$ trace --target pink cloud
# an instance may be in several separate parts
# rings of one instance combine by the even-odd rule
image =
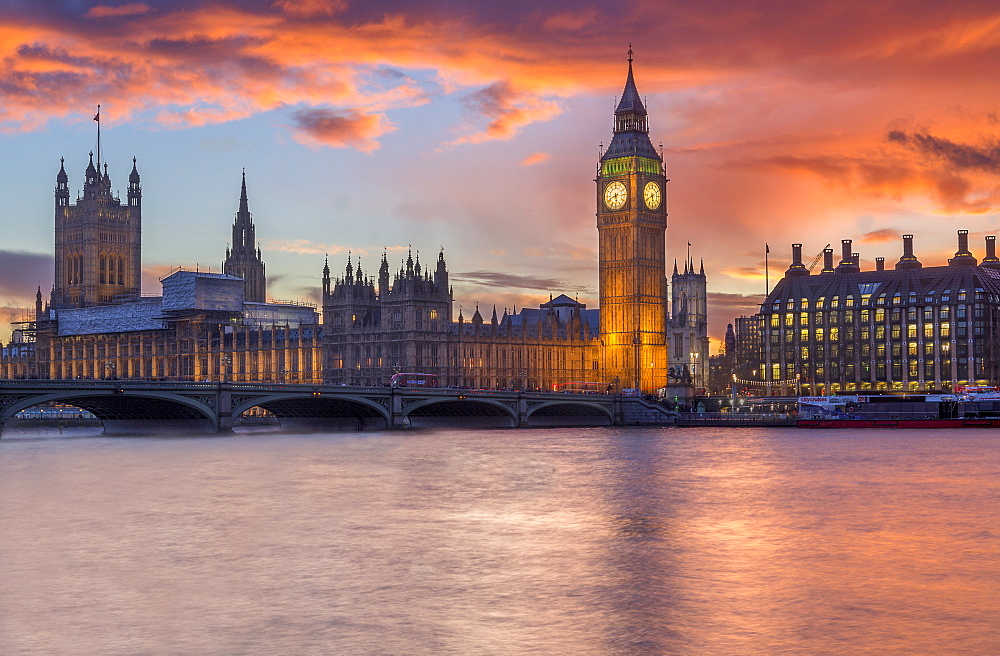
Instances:
[[[294,126],[297,131],[296,139],[307,145],[322,145],[334,147],[352,147],[365,152],[369,152],[380,147],[376,137],[396,129],[381,116],[376,114],[365,114],[359,111],[341,111],[318,108],[297,110],[293,115]]]
[[[89,9],[86,16],[90,18],[102,18],[140,15],[150,12],[151,8],[147,5],[143,3],[134,3],[114,6],[106,5],[98,5]]]

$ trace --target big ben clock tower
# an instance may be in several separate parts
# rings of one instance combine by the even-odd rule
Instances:
[[[597,175],[597,226],[599,234],[599,261],[600,325],[602,357],[608,382],[649,391],[665,385],[667,369],[665,235],[667,215],[665,197],[666,178],[662,159],[648,137],[647,113],[634,83],[630,48],[628,74],[622,97],[615,112],[614,134],[609,146],[600,159]]]

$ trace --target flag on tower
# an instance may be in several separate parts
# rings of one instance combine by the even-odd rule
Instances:
[[[769,246],[766,242],[765,244],[765,253],[768,254],[769,254],[770,250],[769,251]]]
[[[98,109],[97,112],[94,117],[93,120],[99,122],[100,112],[100,105],[98,105]]]

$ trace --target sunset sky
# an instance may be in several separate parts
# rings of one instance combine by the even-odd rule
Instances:
[[[301,0],[128,2],[107,3],[0,0],[0,122],[3,240],[0,244],[0,303],[16,321],[40,284],[46,294],[52,283],[53,190],[60,157],[65,157],[72,198],[80,191],[90,149],[96,151],[95,106],[101,105],[102,155],[123,198],[134,155],[143,187],[143,292],[159,293],[158,278],[178,266],[218,269],[226,251],[245,167],[250,204],[274,299],[317,301],[324,253],[335,273],[343,271],[348,252],[373,276],[385,248],[395,269],[410,247],[429,263],[443,246],[455,288],[456,310],[532,306],[562,292],[597,307],[595,168],[600,145],[610,142],[614,106],[623,86],[631,43],[638,89],[646,98],[652,142],[663,146],[669,182],[668,259],[704,258],[710,293],[710,333],[717,340],[733,317],[754,312],[764,290],[764,245],[769,242],[772,286],[787,266],[791,242],[801,242],[807,262],[826,245],[852,238],[866,269],[881,255],[890,267],[901,254],[900,234],[914,233],[916,254],[927,265],[940,265],[956,251],[956,230],[969,229],[973,253],[982,257],[984,234],[996,234],[999,205],[1000,8],[993,2],[679,2],[654,0],[614,3]]]

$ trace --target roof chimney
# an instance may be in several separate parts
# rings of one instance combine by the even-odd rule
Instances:
[[[968,248],[968,230],[958,230],[958,250],[955,254],[955,257],[949,260],[949,265],[956,266],[974,266],[978,264],[977,260],[971,253]]]
[[[840,264],[837,268],[837,272],[847,273],[851,273],[859,271],[859,268],[852,253],[852,240],[848,239],[844,239],[842,242],[842,260]]]
[[[821,273],[825,274],[834,273],[833,257],[834,249],[828,247],[823,250],[824,261],[824,265]]]
[[[983,258],[981,265],[991,268],[1000,268],[1000,259],[996,255],[996,236],[992,235],[985,236],[986,244],[986,257]]]
[[[903,254],[900,259],[895,265],[895,269],[913,269],[922,267],[922,265],[913,254],[913,234],[902,235],[903,243]]]
[[[798,276],[809,275],[809,271],[802,263],[802,243],[794,243],[792,246],[792,262],[785,274],[787,276]]]
[[[876,257],[875,260],[876,267],[876,271],[885,271],[885,257]]]

